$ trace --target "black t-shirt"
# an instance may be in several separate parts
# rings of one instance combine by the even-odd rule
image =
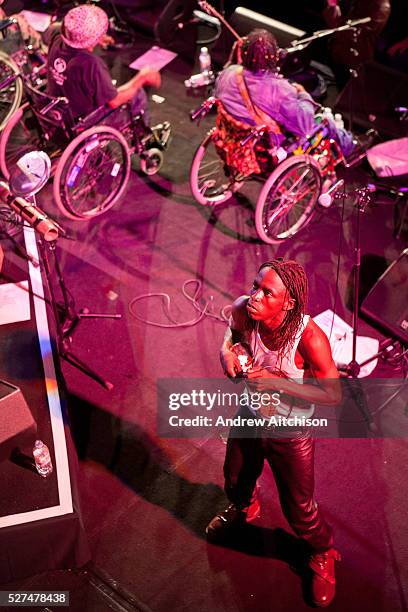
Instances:
[[[71,111],[74,117],[84,116],[113,99],[117,95],[117,91],[113,84],[107,67],[101,58],[84,49],[75,49],[65,44],[58,34],[53,40],[48,55],[48,68],[47,93],[53,96],[64,96],[69,100]]]

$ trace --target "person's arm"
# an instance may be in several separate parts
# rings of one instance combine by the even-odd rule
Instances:
[[[232,305],[231,311],[230,324],[225,333],[222,345],[220,351],[220,360],[225,374],[233,379],[243,371],[237,356],[231,351],[231,347],[236,343],[241,342],[247,342],[249,329],[248,318],[246,311],[246,305],[248,300],[248,296],[240,296]]]
[[[405,52],[408,48],[408,37],[404,38],[406,39],[401,40],[394,44],[387,50],[387,54],[390,56],[396,56],[397,54],[401,54]]]
[[[317,106],[311,97],[306,91],[302,91],[294,85],[288,83],[287,93],[281,98],[280,112],[283,119],[283,127],[289,132],[302,137],[306,136],[315,128],[315,110]]]
[[[302,335],[299,345],[299,351],[310,368],[314,378],[318,382],[318,386],[309,384],[304,380],[303,384],[296,383],[289,379],[283,378],[262,368],[254,368],[247,372],[248,379],[255,382],[256,391],[278,390],[293,397],[300,398],[308,402],[326,405],[336,405],[340,403],[342,395],[339,379],[339,374],[332,357],[331,348],[327,337],[314,321],[310,320]]]
[[[147,86],[151,86],[157,88],[159,88],[161,84],[161,80],[160,73],[154,70],[147,68],[143,68],[141,71],[126,83],[117,88],[117,95],[107,103],[112,108],[116,108],[131,100],[142,87]]]

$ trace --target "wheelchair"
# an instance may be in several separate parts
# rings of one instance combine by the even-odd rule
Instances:
[[[271,146],[277,135],[282,133],[280,127],[272,122],[270,126],[262,125],[254,127],[237,120],[227,113],[220,101],[211,96],[191,116],[192,120],[200,120],[215,107],[217,112],[216,124],[207,134],[195,153],[190,170],[190,187],[195,200],[202,205],[216,206],[230,199],[243,185],[247,180],[256,179],[264,183],[256,203],[255,224],[259,238],[267,244],[278,244],[294,235],[308,224],[314,214],[320,195],[330,187],[330,193],[337,188],[335,167],[339,164],[349,167],[337,143],[330,138],[327,119],[323,119],[307,138],[287,138],[278,145]]]
[[[24,83],[26,101],[10,118],[0,137],[0,168],[7,181],[19,158],[30,151],[43,150],[49,155],[52,165],[53,193],[56,204],[64,216],[70,219],[86,221],[107,211],[116,203],[126,188],[131,170],[131,155],[135,154],[140,157],[141,170],[148,175],[157,173],[163,162],[163,152],[168,144],[171,128],[168,121],[151,128],[146,125],[142,113],[133,117],[129,103],[112,110],[105,107],[100,107],[84,118],[74,121],[70,112],[68,99],[60,97],[53,97]]]

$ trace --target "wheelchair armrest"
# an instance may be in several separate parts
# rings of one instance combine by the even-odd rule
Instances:
[[[76,121],[76,129],[82,131],[91,127],[95,125],[112,113],[118,109],[111,108],[103,105],[83,117],[78,118]]]

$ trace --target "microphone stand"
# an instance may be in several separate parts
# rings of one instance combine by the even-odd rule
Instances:
[[[370,414],[365,397],[358,378],[362,365],[357,362],[357,349],[359,301],[361,259],[361,213],[364,212],[371,199],[371,191],[369,186],[355,190],[357,201],[355,206],[356,210],[356,228],[355,255],[353,269],[353,319],[352,358],[348,365],[343,368],[338,368],[345,374],[348,381],[355,380],[354,384],[348,384],[351,395],[371,431],[375,431],[375,425]],[[365,364],[373,360],[376,356],[362,362]]]
[[[302,50],[315,40],[326,37],[338,32],[347,31],[351,29],[356,31],[358,28],[357,26],[372,22],[370,17],[363,18],[354,20],[350,20],[345,24],[341,26],[334,28],[316,31],[310,36],[303,39],[297,40],[292,41],[290,46],[281,50],[285,53],[288,54]]]
[[[113,384],[91,369],[70,350],[72,340],[71,335],[79,321],[84,318],[108,318],[119,319],[122,315],[114,314],[101,314],[91,313],[86,309],[76,312],[73,298],[67,288],[63,277],[56,250],[56,243],[59,236],[66,236],[65,232],[61,226],[37,207],[35,195],[44,187],[50,177],[51,167],[50,158],[42,151],[32,151],[22,156],[17,162],[15,170],[10,178],[10,184],[0,181],[0,198],[38,233],[39,237],[38,242],[43,265],[48,292],[50,297],[49,302],[55,319],[57,347],[59,356],[63,358],[108,390],[113,389]],[[52,256],[57,277],[63,300],[62,304],[57,303],[56,297],[51,277],[52,273],[49,254]]]
[[[74,354],[71,350],[72,339],[71,335],[80,320],[86,318],[108,318],[117,319],[121,318],[121,314],[99,314],[82,311],[76,312],[72,298],[66,286],[57,255],[56,246],[56,241],[46,241],[41,236],[38,240],[40,252],[46,279],[47,286],[50,298],[50,303],[54,318],[56,327],[57,348],[59,356],[104,387],[105,389],[110,390],[113,388],[113,384],[99,375]],[[63,304],[57,303],[55,292],[52,281],[52,273],[49,254],[51,255],[63,299]]]
[[[371,199],[371,192],[368,186],[355,191],[357,198],[356,207],[356,232],[355,255],[353,270],[353,331],[352,354],[352,361],[347,365],[346,370],[347,375],[352,378],[357,378],[360,372],[361,367],[357,360],[356,353],[357,347],[359,300],[361,261],[361,213],[364,212]]]

